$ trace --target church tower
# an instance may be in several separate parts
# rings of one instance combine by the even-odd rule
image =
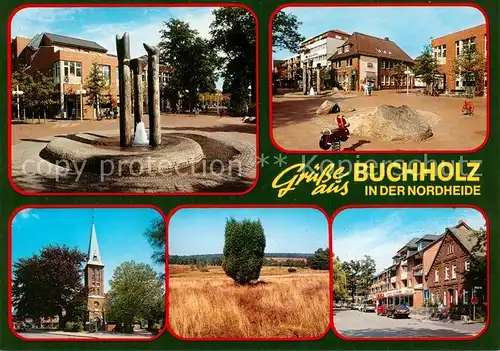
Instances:
[[[88,260],[84,271],[85,285],[88,290],[88,321],[95,326],[101,327],[104,322],[105,303],[106,299],[104,293],[104,265],[101,259],[95,226],[94,217],[92,217],[92,223],[90,237],[88,256]]]

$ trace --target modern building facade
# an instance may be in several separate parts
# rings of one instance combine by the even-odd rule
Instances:
[[[57,114],[64,118],[84,118],[91,119],[96,118],[94,106],[88,106],[87,98],[83,92],[86,79],[91,71],[93,64],[97,64],[108,82],[107,94],[117,100],[118,88],[117,82],[118,78],[117,72],[118,62],[116,56],[109,54],[107,49],[95,42],[51,33],[40,33],[31,39],[15,37],[12,42],[12,53],[13,67],[19,67],[24,66],[27,73],[32,74],[39,72],[54,79],[54,84],[58,85],[59,95],[58,111],[52,111],[52,114]]]
[[[286,58],[285,57],[284,63],[283,65],[286,79],[291,80],[295,80],[300,81],[302,77],[301,74],[301,55],[299,54]]]
[[[426,302],[438,302],[443,301],[448,307],[459,302],[465,304],[470,303],[471,292],[463,289],[463,276],[458,273],[466,270],[475,241],[471,235],[473,231],[465,221],[461,221],[456,225],[446,229],[442,235],[426,235],[420,238],[414,238],[404,245],[393,257],[393,265],[373,277],[369,298],[387,304],[406,304],[411,307],[420,307],[425,306]]]
[[[88,299],[87,303],[88,311],[88,322],[100,329],[105,325],[105,319],[106,299],[104,289],[104,265],[101,258],[94,221],[93,217],[91,229],[88,256],[88,260],[84,269],[84,284],[88,291]]]
[[[397,64],[402,64],[406,70],[410,69],[414,64],[414,60],[395,43],[388,38],[380,38],[356,32],[354,32],[345,42],[338,46],[333,54],[327,59],[331,62],[331,66],[336,72],[336,80],[344,89],[358,91],[362,89],[364,84],[371,82],[377,89],[393,89],[398,86],[406,86],[407,82],[407,77],[398,82],[392,71]],[[413,80],[408,74],[408,83],[412,88],[413,84]]]
[[[486,24],[482,24],[474,27],[432,39],[431,44],[433,49],[433,53],[439,65],[441,73],[445,75],[445,88],[448,92],[454,90],[465,90],[465,81],[460,75],[456,76],[454,72],[454,63],[457,57],[463,53],[465,48],[470,45],[476,49],[479,55],[487,57],[488,38]],[[487,81],[487,71],[483,80],[476,81],[476,93],[481,94],[486,93]]]
[[[339,30],[331,30],[304,41],[300,46],[301,53],[300,56],[300,67],[305,68],[303,67],[312,68],[325,67],[329,66],[328,58],[337,51],[337,48],[343,44],[349,37],[349,34]]]
[[[44,32],[30,38],[16,37],[11,41],[12,65],[13,69],[23,68],[29,75],[39,72],[54,79],[54,84],[58,87],[59,95],[57,107],[48,113],[64,118],[83,119],[96,119],[103,109],[112,107],[112,101],[119,105],[118,61],[116,56],[109,53],[107,49],[93,41]],[[86,94],[85,83],[95,62],[108,83],[101,98],[108,102],[101,106],[94,105]],[[169,67],[160,65],[160,87],[164,88],[172,71]],[[165,99],[161,99],[161,110],[166,111]],[[147,65],[143,74],[143,81],[147,82]],[[147,56],[140,57],[147,62]]]

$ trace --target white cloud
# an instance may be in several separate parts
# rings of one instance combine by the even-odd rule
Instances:
[[[13,227],[14,226],[18,226],[23,222],[27,220],[32,219],[38,220],[41,217],[36,213],[34,213],[33,209],[27,208],[28,209],[24,209],[17,213],[12,222]]]
[[[11,22],[11,32],[13,37],[18,36],[26,37],[30,38],[39,33],[44,31],[49,32],[55,31],[57,27],[64,23],[70,22],[74,20],[76,15],[82,8],[54,8],[50,9],[46,8],[25,8],[16,13]]]

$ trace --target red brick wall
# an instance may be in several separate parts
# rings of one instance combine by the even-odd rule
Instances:
[[[470,255],[455,238],[452,234],[448,233],[444,238],[437,254],[434,262],[430,268],[427,279],[427,283],[432,297],[433,292],[436,300],[442,300],[445,290],[447,294],[447,305],[450,306],[449,295],[448,289],[458,290],[459,303],[461,303],[464,277],[459,273],[465,271],[465,262],[470,259]],[[456,264],[456,278],[452,280],[452,265]],[[449,267],[449,279],[445,280],[445,267]],[[435,283],[435,270],[439,270],[439,281]],[[454,251],[451,254],[447,251],[450,244]],[[453,296],[453,304],[455,303],[455,299]]]
[[[454,61],[456,57],[456,52],[455,41],[461,40],[473,37],[476,37],[476,49],[483,57],[485,52],[484,37],[487,35],[486,24],[485,24],[474,27],[433,39],[431,42],[432,47],[437,47],[442,45],[446,45],[446,65],[440,65],[440,71],[446,75],[446,89],[455,89],[455,76],[453,72]],[[476,84],[479,86],[475,90],[481,93],[484,89],[484,83],[482,80]]]

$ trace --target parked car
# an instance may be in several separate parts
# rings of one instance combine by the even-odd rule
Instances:
[[[335,303],[334,307],[338,309],[341,308],[342,308],[342,304],[340,303]]]
[[[372,300],[368,300],[370,301],[366,301],[362,306],[361,311],[364,312],[375,312],[376,309],[375,304]]]
[[[410,313],[410,312],[409,308],[405,305],[399,305],[395,306],[393,305],[389,305],[391,306],[387,306],[386,312],[386,316],[389,317],[396,319],[394,318],[408,318]]]
[[[357,309],[358,311],[362,311],[363,305],[364,304],[358,304]]]
[[[350,307],[352,310],[358,310],[359,305],[356,303],[352,303]]]
[[[380,304],[377,309],[376,312],[377,315],[386,315],[387,309],[385,304]]]

